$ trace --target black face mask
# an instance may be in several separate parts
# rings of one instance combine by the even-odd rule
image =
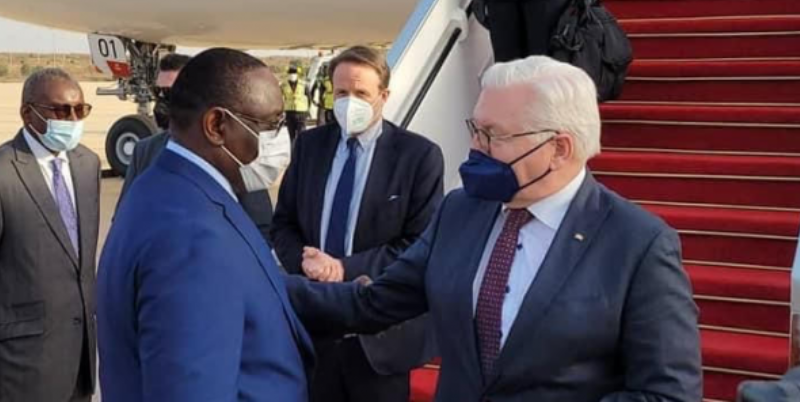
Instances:
[[[159,128],[166,131],[169,127],[170,116],[169,115],[169,101],[165,99],[158,99],[155,104],[153,112],[156,124]]]

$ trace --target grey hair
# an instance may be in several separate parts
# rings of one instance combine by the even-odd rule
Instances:
[[[535,101],[526,106],[524,127],[531,131],[553,129],[572,136],[576,144],[576,157],[583,162],[600,153],[601,146],[600,135],[600,118],[595,85],[591,78],[581,69],[545,56],[531,56],[521,60],[495,64],[483,74],[482,88],[502,88],[521,85],[530,89]],[[542,134],[542,140],[548,134]]]
[[[27,104],[35,101],[35,99],[41,89],[45,86],[54,81],[63,80],[70,82],[78,86],[79,84],[72,77],[69,73],[59,68],[46,68],[33,72],[25,81],[22,93],[22,103]]]

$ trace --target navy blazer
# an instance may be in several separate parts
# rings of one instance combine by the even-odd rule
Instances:
[[[240,205],[209,175],[196,165],[166,149],[153,166],[135,181],[118,212],[101,258],[98,285],[98,321],[101,368],[100,378],[104,400],[217,401],[302,401],[308,398],[307,373],[314,358],[310,340],[289,303],[283,279],[267,245]]]
[[[383,131],[377,142],[361,203],[353,241],[353,254],[342,259],[346,282],[363,275],[376,278],[423,233],[443,197],[443,158],[441,150],[435,143],[421,136],[404,130],[388,122],[383,122]],[[321,241],[320,231],[327,179],[341,136],[339,125],[331,124],[304,132],[296,140],[291,163],[282,182],[270,234],[270,239],[281,262],[289,273],[302,274],[302,253],[305,246],[320,247]],[[434,346],[427,342],[426,333],[427,321],[422,318],[405,324],[375,337],[361,337],[361,343],[372,368],[380,374],[402,373],[422,364],[431,357]]]
[[[702,386],[698,313],[688,279],[682,267],[679,240],[676,232],[660,220],[600,185],[589,174],[571,205],[536,278],[530,288],[498,360],[496,376],[485,381],[480,369],[472,300],[473,283],[483,251],[501,205],[468,197],[461,189],[450,193],[422,238],[370,286],[312,283],[297,277],[286,280],[294,306],[311,331],[343,332],[376,330],[430,311],[443,361],[436,400],[457,401],[497,400],[506,401],[681,400],[700,401]]]

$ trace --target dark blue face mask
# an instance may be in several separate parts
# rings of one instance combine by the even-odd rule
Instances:
[[[537,151],[555,137],[551,138],[543,142],[510,163],[505,163],[477,150],[471,150],[468,159],[460,166],[459,171],[466,193],[470,196],[486,200],[507,203],[521,190],[541,180],[552,172],[550,168],[543,174],[524,185],[520,186],[512,167],[518,162]]]

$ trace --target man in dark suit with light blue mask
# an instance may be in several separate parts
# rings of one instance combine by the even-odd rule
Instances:
[[[587,160],[600,152],[600,122],[594,83],[584,71],[542,56],[491,66],[482,79],[482,92],[467,127],[473,143],[469,158],[459,169],[465,188],[449,193],[422,237],[370,284],[318,284],[294,277],[287,282],[296,311],[311,332],[332,334],[375,331],[429,312],[442,358],[437,401],[576,401],[701,400],[702,383],[697,313],[688,279],[681,265],[680,243],[676,232],[665,223],[597,183],[586,167]]]
[[[362,276],[375,278],[415,241],[427,225],[443,195],[443,157],[439,147],[422,136],[407,131],[383,120],[381,113],[389,94],[389,70],[382,55],[367,47],[354,47],[343,52],[330,63],[335,99],[334,112],[338,125],[333,123],[308,131],[296,139],[292,161],[282,182],[271,233],[274,250],[288,273],[303,274],[317,281],[349,281]],[[351,334],[343,338],[315,339],[318,363],[311,389],[311,399],[318,401],[407,401],[409,396],[409,370],[424,363],[429,356],[426,340],[426,318],[418,318],[376,336],[362,337]]]
[[[20,114],[24,125],[15,138],[0,147],[0,401],[90,401],[95,386],[95,261],[99,224],[100,161],[97,155],[80,144],[84,123],[93,108],[86,103],[80,85],[63,70],[50,68],[33,73],[24,84]]]

